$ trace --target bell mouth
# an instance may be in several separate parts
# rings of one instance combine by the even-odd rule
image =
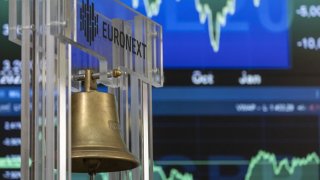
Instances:
[[[84,158],[83,161],[84,166],[86,166],[89,174],[94,174],[96,173],[98,168],[100,167],[101,161],[100,159],[96,158]]]
[[[112,172],[129,170],[135,168],[140,165],[139,164],[138,162],[132,154],[127,152],[119,151],[115,152],[97,151],[82,151],[74,152],[73,150],[72,155],[72,172],[89,173]]]

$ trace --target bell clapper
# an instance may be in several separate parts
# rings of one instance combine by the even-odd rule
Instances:
[[[97,173],[89,173],[90,179],[91,180],[95,180],[95,174]]]
[[[83,159],[83,163],[84,163],[88,170],[88,173],[90,177],[90,180],[94,180],[95,179],[95,175],[97,170],[100,166],[101,162],[101,160],[96,158],[85,158],[87,159]]]

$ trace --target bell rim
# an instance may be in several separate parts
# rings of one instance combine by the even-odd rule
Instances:
[[[123,171],[133,169],[139,166],[139,162],[136,159],[134,155],[133,155],[129,152],[118,151],[118,152],[114,151],[114,152],[110,151],[106,152],[107,151],[99,151],[95,150],[93,151],[73,151],[72,154],[72,170],[73,172],[86,173],[89,171],[88,170],[83,163],[80,162],[84,160],[85,159],[99,159],[102,161],[100,166],[96,171],[96,173],[105,172],[110,172]],[[112,162],[115,164],[108,164],[108,162]],[[120,168],[116,168],[120,166],[122,167]]]

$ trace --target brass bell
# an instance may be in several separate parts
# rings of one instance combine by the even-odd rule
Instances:
[[[72,172],[88,172],[92,177],[95,173],[104,172],[110,172],[128,170],[137,167],[139,164],[136,159],[128,150],[120,135],[118,115],[116,109],[114,94],[104,93],[96,91],[96,82],[92,75],[92,70],[86,70],[84,82],[85,86],[85,92],[80,92],[72,94]]]

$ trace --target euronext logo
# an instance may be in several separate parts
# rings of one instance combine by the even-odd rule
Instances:
[[[91,45],[98,33],[98,14],[95,15],[94,3],[92,1],[90,4],[89,0],[82,0],[82,4],[80,10],[80,31],[83,31],[86,38],[86,41]]]

